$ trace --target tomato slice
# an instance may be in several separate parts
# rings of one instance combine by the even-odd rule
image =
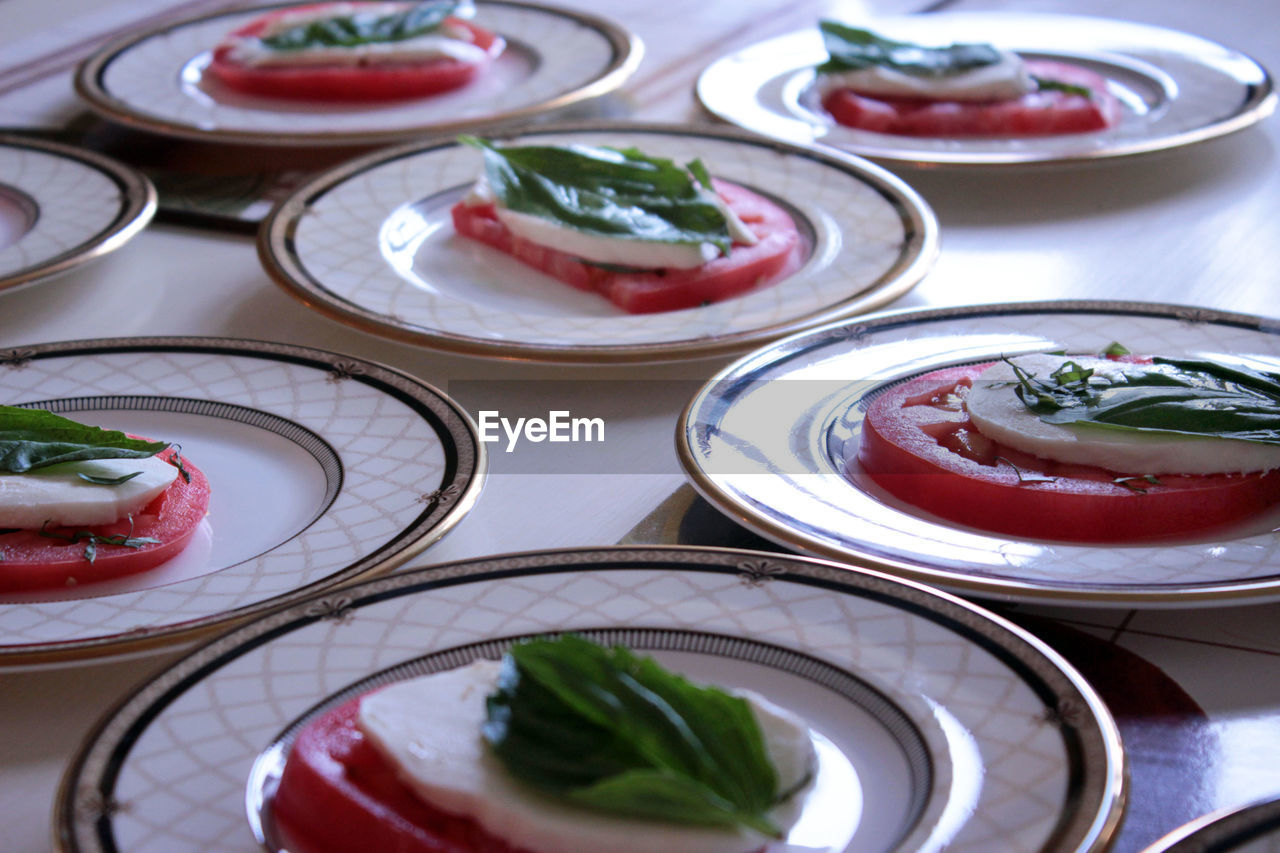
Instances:
[[[886,134],[941,137],[960,136],[1027,136],[1078,133],[1102,130],[1115,124],[1120,114],[1120,102],[1108,91],[1106,78],[1087,69],[1051,61],[1029,60],[1025,65],[1034,76],[1070,85],[1082,86],[1091,90],[1091,97],[1054,90],[1035,92],[1007,100],[970,102],[862,95],[850,89],[834,90],[823,99],[823,107],[841,125]]]
[[[941,369],[887,390],[867,408],[858,460],[864,474],[895,497],[936,516],[987,531],[1029,538],[1087,542],[1122,542],[1183,535],[1243,520],[1280,501],[1280,470],[1244,474],[1160,475],[1156,484],[1143,479],[1144,472],[1113,472],[1098,467],[1052,462],[991,441],[976,429],[963,407],[962,397],[988,364]],[[1116,480],[1133,475],[1126,485]]]
[[[299,734],[289,754],[277,789],[269,806],[271,820],[294,853],[347,853],[354,850],[393,851],[400,853],[520,853],[514,847],[482,830],[473,820],[444,813],[426,804],[399,780],[359,730],[356,723],[360,698],[355,698],[312,720]]]
[[[617,272],[590,265],[569,254],[517,237],[498,218],[493,204],[458,203],[450,211],[458,234],[480,241],[578,289],[599,293],[629,313],[650,313],[688,308],[727,299],[783,279],[803,264],[803,245],[795,223],[786,211],[756,193],[729,182],[713,179],[714,189],[758,238],[754,245],[733,245],[730,252],[695,269],[666,269],[638,272]]]
[[[234,91],[257,96],[314,101],[379,101],[422,97],[458,88],[470,82],[483,67],[503,50],[506,42],[494,33],[465,20],[449,17],[446,22],[471,31],[473,43],[488,53],[486,62],[471,63],[449,58],[434,59],[424,62],[409,62],[372,65],[321,65],[297,67],[257,67],[240,63],[232,58],[233,45],[225,42],[215,48],[206,71],[217,82]],[[330,2],[286,8],[255,19],[231,34],[233,38],[254,37],[283,15],[338,5]]]
[[[153,568],[175,556],[187,546],[208,509],[210,488],[204,474],[183,456],[183,466],[190,476],[190,483],[179,476],[172,485],[134,516],[132,525],[126,520],[107,525],[84,527],[49,527],[44,535],[34,529],[0,533],[0,593],[59,589],[131,574]],[[73,542],[56,536],[73,537],[82,531],[102,536],[127,536],[159,540],[136,548],[102,543],[94,545],[94,560],[87,559],[85,541]],[[176,450],[170,448],[158,454],[161,459],[171,459]]]

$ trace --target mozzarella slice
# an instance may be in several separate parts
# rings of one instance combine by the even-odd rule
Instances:
[[[110,524],[140,510],[171,486],[178,473],[176,467],[155,456],[141,459],[109,459],[62,463],[22,474],[0,474],[0,528],[38,528],[47,523],[52,526],[86,526]],[[98,485],[80,478],[81,473],[101,478],[114,479],[141,470],[140,475],[118,485]]]
[[[646,268],[697,268],[712,260],[720,254],[719,249],[710,243],[677,244],[605,237],[587,233],[563,226],[550,220],[498,206],[496,210],[498,219],[516,235],[535,243],[590,261]]]
[[[720,256],[720,249],[711,243],[679,244],[589,234],[542,217],[515,211],[503,206],[492,190],[486,176],[481,175],[466,197],[468,203],[494,203],[497,218],[516,236],[588,261],[649,269],[695,269]],[[717,193],[711,196],[725,217],[730,239],[737,244],[754,245],[759,239]]]
[[[1009,365],[999,361],[976,379],[965,400],[969,415],[980,432],[995,441],[1045,459],[1095,466],[1120,473],[1139,475],[1236,473],[1280,468],[1280,446],[1211,437],[1146,434],[1080,426],[1047,424],[1024,405],[1013,389],[1017,378]],[[1162,370],[1162,366],[1122,363],[1100,358],[1035,354],[1010,359],[1017,366],[1038,378],[1046,378],[1068,360],[1096,371],[1097,376],[1113,376],[1137,370]]]
[[[488,57],[486,51],[472,43],[472,33],[465,28],[444,24],[434,32],[404,40],[364,44],[351,47],[321,46],[290,50],[281,50],[269,47],[263,40],[295,27],[327,19],[354,15],[379,16],[401,11],[409,5],[402,3],[364,4],[338,3],[319,8],[281,15],[255,37],[234,38],[228,58],[241,65],[257,67],[329,66],[338,65],[368,65],[421,62],[447,58],[470,64],[482,63]]]
[[[245,66],[260,67],[356,66],[400,63],[419,63],[439,59],[452,59],[469,64],[484,62],[488,55],[486,51],[473,43],[445,34],[430,34],[397,42],[379,42],[350,47],[311,47],[288,51],[272,49],[257,39],[238,40],[228,55],[231,60]]]
[[[569,806],[529,790],[509,775],[482,740],[481,729],[486,717],[485,698],[494,688],[501,664],[483,660],[461,668],[392,685],[365,697],[360,704],[359,728],[383,757],[396,768],[398,776],[425,801],[442,810],[475,819],[487,832],[533,853],[567,853],[571,851],[605,851],[621,853],[745,853],[760,849],[767,840],[748,830],[734,830],[661,823],[608,815]],[[795,786],[810,773],[815,760],[809,731],[801,720],[756,695],[740,693],[751,702],[784,790]],[[801,794],[789,799],[785,813],[773,815],[784,827],[798,819]]]
[[[822,95],[838,89],[850,89],[863,94],[890,97],[904,97],[956,101],[980,101],[1012,99],[1035,90],[1036,85],[1020,56],[1001,50],[999,62],[951,75],[929,77],[909,74],[883,66],[873,66],[863,69],[821,74],[817,84]]]
[[[270,37],[299,26],[332,18],[347,17],[359,14],[373,17],[392,14],[405,9],[409,4],[400,2],[366,3],[337,2],[287,11],[273,19],[260,33],[260,37]]]

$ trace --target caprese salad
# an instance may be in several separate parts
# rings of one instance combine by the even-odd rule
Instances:
[[[486,244],[578,289],[598,293],[630,314],[681,310],[727,299],[785,278],[803,264],[803,245],[796,224],[786,210],[743,186],[713,178],[698,159],[682,167],[668,159],[649,156],[638,150],[588,146],[498,146],[485,140],[464,136],[461,141],[482,151],[485,170],[471,191],[450,210],[457,234]]]
[[[320,101],[380,101],[421,97],[459,88],[472,80],[504,49],[505,41],[492,32],[455,15],[459,2],[357,2],[316,3],[291,7],[265,14],[230,34],[214,48],[206,73],[221,85],[238,92],[267,97]]]
[[[1136,358],[1115,344],[1099,356],[1033,354],[935,371],[885,390],[866,410],[858,461],[862,473],[895,497],[929,513],[976,528],[1019,537],[1082,542],[1125,542],[1195,533],[1245,519],[1280,502],[1280,374],[1204,359]]]
[[[336,853],[355,850],[395,850],[401,853],[562,853],[591,850],[627,853],[749,853],[784,835],[798,814],[816,762],[810,731],[800,719],[756,695],[697,685],[622,647],[606,648],[574,635],[531,640],[514,646],[502,662],[482,660],[461,668],[391,684],[345,703],[307,723],[295,739],[270,805],[270,820],[292,853]]]
[[[186,547],[207,512],[210,490],[206,478],[175,446],[79,423],[44,410],[0,405],[0,593],[62,589],[151,569],[173,557]]]
[[[968,136],[1029,136],[1088,132],[1106,129],[1120,120],[1120,103],[1108,90],[1107,79],[1090,69],[1050,60],[1024,58],[988,44],[959,43],[946,46],[927,46],[887,39],[870,31],[824,20],[819,25],[829,57],[817,70],[817,87],[823,108],[841,125],[887,134],[939,137]]]

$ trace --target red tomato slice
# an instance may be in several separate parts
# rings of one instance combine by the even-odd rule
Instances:
[[[1035,92],[1008,100],[973,102],[861,95],[850,89],[835,90],[824,97],[823,106],[840,125],[887,134],[943,137],[956,136],[1028,136],[1090,132],[1104,129],[1116,123],[1120,114],[1120,102],[1107,90],[1105,78],[1087,69],[1050,61],[1030,60],[1025,63],[1034,76],[1091,89],[1092,97],[1058,91]]]
[[[1048,461],[990,441],[975,428],[959,400],[988,364],[939,370],[883,392],[868,408],[858,460],[865,475],[897,498],[934,515],[980,529],[1019,537],[1084,542],[1122,542],[1181,535],[1245,519],[1280,501],[1280,470],[1251,474],[1159,475],[1157,485],[1140,478],[1145,472],[1114,472],[1094,467]],[[1128,487],[1115,481],[1127,474],[1137,474]]]
[[[518,853],[517,849],[487,833],[470,819],[449,815],[426,804],[399,780],[355,725],[360,699],[356,698],[316,718],[300,731],[285,764],[281,780],[270,805],[270,818],[293,853],[345,853],[361,850],[407,853]]]
[[[450,17],[447,21],[472,32],[473,43],[488,53],[488,60],[480,63],[470,63],[448,58],[419,62],[391,63],[375,65],[347,65],[292,67],[257,67],[239,63],[231,57],[233,45],[224,42],[214,49],[207,73],[215,80],[234,91],[257,96],[303,100],[340,101],[392,100],[420,97],[459,88],[469,82],[491,60],[504,50],[505,42],[494,33],[464,20]],[[329,2],[286,8],[258,18],[232,33],[230,37],[253,37],[283,15],[335,5]]]
[[[667,269],[639,272],[615,272],[586,264],[574,256],[515,236],[497,217],[493,204],[469,205],[460,201],[451,211],[456,232],[511,255],[526,264],[579,289],[599,293],[629,313],[650,313],[683,309],[724,300],[780,280],[803,265],[803,246],[795,223],[787,212],[754,192],[725,181],[713,180],[714,189],[758,238],[756,245],[733,245],[729,254],[694,269]]]
[[[160,540],[137,548],[97,543],[92,563],[85,557],[86,543],[48,537],[35,530],[23,530],[0,534],[0,593],[37,590],[52,590],[131,574],[153,568],[175,556],[185,548],[208,509],[210,487],[203,473],[183,457],[183,465],[191,477],[189,484],[180,475],[171,486],[134,516],[132,528],[127,520],[107,525],[84,527],[49,527],[46,533],[69,536],[85,531],[101,536],[121,535]],[[175,451],[171,448],[159,453],[161,459],[170,459]]]

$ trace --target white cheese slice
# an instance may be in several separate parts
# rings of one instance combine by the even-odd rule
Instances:
[[[554,249],[588,261],[649,269],[665,268],[680,269],[695,269],[720,256],[720,249],[711,243],[679,244],[588,234],[545,218],[512,210],[503,206],[492,190],[486,176],[481,175],[465,199],[470,203],[494,203],[497,217],[513,234],[534,243]],[[730,239],[737,244],[754,245],[759,239],[718,194],[708,193],[725,216]]]
[[[39,528],[47,522],[52,526],[87,526],[113,523],[142,509],[170,486],[178,474],[176,467],[157,457],[138,459],[110,459],[63,463],[49,466],[25,473],[0,475],[0,528]],[[118,485],[101,485],[88,482],[80,477],[81,473],[102,478],[114,479],[141,470],[140,475]]]
[[[499,220],[516,235],[535,243],[590,261],[645,268],[669,268],[686,269],[699,267],[712,260],[720,254],[718,248],[709,243],[684,244],[662,243],[632,239],[620,239],[585,233],[537,216],[514,211],[498,205],[496,212]]]
[[[823,96],[835,90],[848,88],[863,94],[890,97],[905,97],[957,101],[983,101],[1012,99],[1035,90],[1036,85],[1020,56],[1006,51],[1000,51],[999,62],[951,75],[930,77],[907,74],[895,69],[881,66],[819,75],[818,88]]]
[[[337,2],[309,8],[303,8],[287,11],[274,18],[261,32],[261,37],[270,37],[295,27],[327,19],[352,16],[358,14],[374,17],[383,16],[401,11],[411,4],[400,2],[364,3]]]
[[[1015,374],[1009,365],[999,361],[976,379],[965,400],[969,414],[978,430],[992,440],[1048,460],[1097,466],[1115,472],[1134,475],[1239,473],[1280,468],[1280,446],[1211,437],[1185,436],[1163,436],[1106,429],[1045,423],[1025,406],[1014,391]],[[1129,364],[1099,358],[1035,354],[1012,358],[1012,362],[1035,377],[1046,378],[1068,360],[1095,371],[1100,377],[1138,370],[1168,370],[1162,366]]]
[[[484,62],[487,52],[472,42],[472,34],[467,28],[444,24],[437,31],[406,40],[365,44],[351,47],[321,46],[290,50],[280,50],[269,47],[262,41],[294,27],[326,19],[354,15],[381,16],[401,11],[409,5],[401,3],[367,4],[338,3],[318,10],[308,10],[279,16],[256,37],[228,39],[233,46],[227,57],[242,65],[256,67],[287,67],[349,65],[369,65],[422,62],[447,58],[471,64]]]
[[[442,34],[429,34],[415,38],[396,42],[380,42],[350,47],[323,46],[284,51],[271,49],[255,38],[238,40],[227,57],[243,66],[261,67],[352,66],[425,62],[437,59],[453,59],[469,64],[475,64],[485,61],[487,52],[475,44]]]
[[[575,853],[580,850],[625,853],[745,853],[760,849],[767,840],[751,831],[687,826],[618,817],[568,806],[526,788],[508,774],[483,741],[480,728],[485,720],[485,698],[494,688],[501,664],[482,660],[465,667],[392,685],[362,699],[358,726],[378,752],[395,767],[400,778],[424,800],[446,812],[473,818],[491,834],[535,853]],[[810,774],[815,758],[809,731],[801,720],[752,693],[740,693],[751,702],[784,789],[794,786]],[[803,794],[796,794],[774,818],[787,827],[797,819]]]

